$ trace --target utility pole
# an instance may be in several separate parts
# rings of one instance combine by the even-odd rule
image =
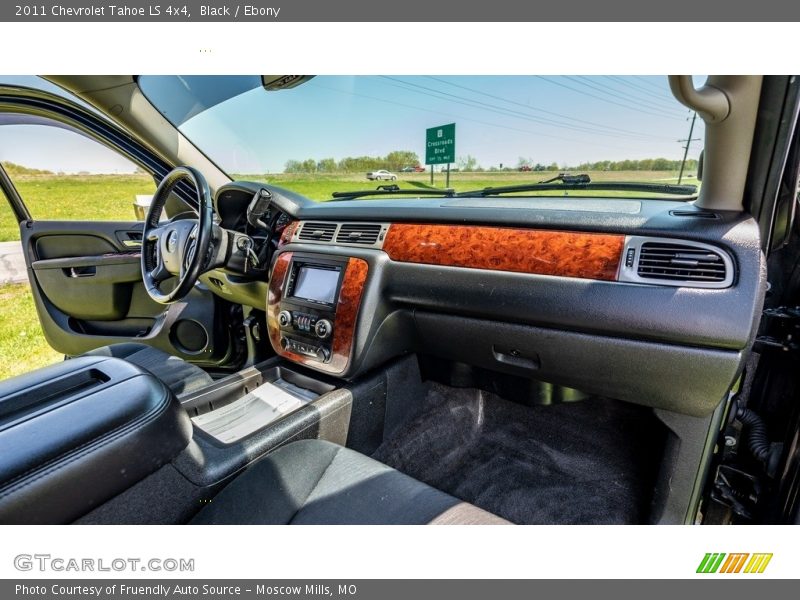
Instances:
[[[692,138],[693,130],[695,123],[697,114],[698,113],[694,112],[692,118],[688,138],[684,140],[677,140],[681,143],[685,142],[683,159],[681,164],[678,181],[678,185],[682,184],[681,183],[687,157],[690,145],[692,141],[699,141],[700,138]]]

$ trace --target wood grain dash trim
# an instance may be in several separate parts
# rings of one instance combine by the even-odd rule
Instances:
[[[383,248],[393,261],[434,265],[604,280],[616,280],[624,242],[623,235],[482,226],[395,223],[390,226]]]
[[[277,354],[294,362],[331,374],[341,374],[348,368],[352,352],[357,319],[369,268],[367,262],[358,258],[350,257],[346,266],[336,307],[331,357],[329,363],[323,363],[306,356],[296,354],[283,349],[280,344],[281,334],[278,322],[278,316],[288,281],[288,273],[293,253],[284,251],[276,260],[270,281],[267,304],[267,315],[268,333],[271,344]]]
[[[280,237],[278,247],[281,247],[291,242],[292,237],[299,224],[299,221],[290,221],[285,227]]]
[[[368,272],[368,263],[362,259],[350,257],[342,283],[337,303],[332,346],[332,355],[330,363],[324,366],[330,366],[333,373],[341,373],[348,367],[354,341],[356,323]]]

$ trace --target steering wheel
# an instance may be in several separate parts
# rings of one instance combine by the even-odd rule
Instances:
[[[162,304],[169,304],[179,301],[190,292],[200,275],[211,245],[213,220],[211,192],[203,175],[194,168],[182,166],[174,169],[163,178],[154,195],[146,217],[142,236],[141,265],[142,276],[148,295],[155,301]],[[170,195],[178,183],[185,180],[192,184],[196,191],[199,204],[196,210],[197,218],[186,218],[185,214],[177,216],[165,223],[158,222],[162,211]],[[166,280],[177,276],[177,282],[170,292],[162,292],[159,286]]]

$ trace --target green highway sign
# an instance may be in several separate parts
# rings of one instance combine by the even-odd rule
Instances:
[[[449,124],[427,129],[426,132],[426,157],[425,164],[429,165],[446,164],[455,162],[455,123]]]

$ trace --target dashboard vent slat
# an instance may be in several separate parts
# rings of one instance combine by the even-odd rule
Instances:
[[[704,210],[671,210],[670,215],[678,217],[696,218],[703,219],[719,219],[719,215],[713,212]]]
[[[337,223],[311,222],[304,223],[298,236],[299,240],[310,241],[320,241],[327,242],[332,241],[337,228]]]
[[[355,223],[343,223],[340,228],[336,238],[337,243],[372,245],[377,242],[381,229],[381,225],[377,224]]]
[[[637,271],[639,277],[649,279],[674,280],[690,282],[724,282],[728,276],[726,263],[720,254],[708,249],[695,247],[690,245],[653,242],[644,242],[641,247]]]

